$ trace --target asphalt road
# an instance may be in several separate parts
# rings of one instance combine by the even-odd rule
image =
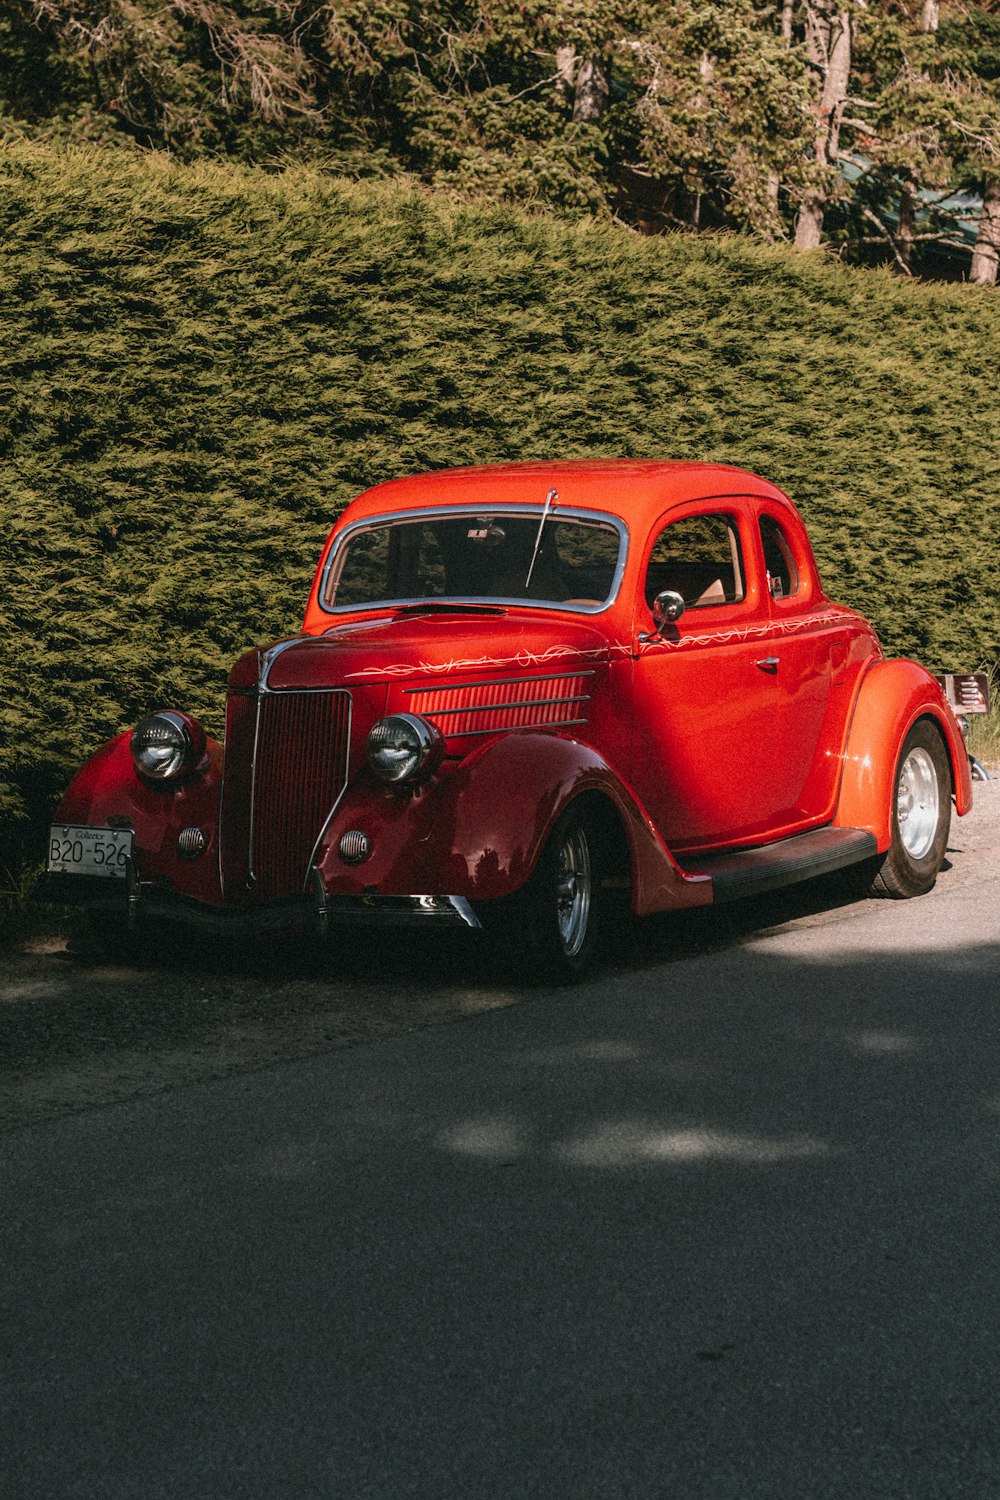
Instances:
[[[392,1002],[395,1034],[340,1035],[316,999],[314,970],[283,978],[212,966],[181,971],[182,1018],[195,1017],[198,989],[217,1018],[205,1067],[184,1023],[170,1036],[140,1018],[153,976],[99,971],[56,954],[25,955],[5,976],[9,1036],[30,1036],[11,1073],[23,1111],[3,1139],[0,1187],[0,1489],[15,1500],[37,1497],[338,1497],[615,1497],[999,1500],[1000,1477],[1000,783],[990,783],[953,835],[949,864],[932,895],[912,903],[838,903],[812,890],[647,930],[635,954],[577,991],[518,995],[463,981],[464,949],[443,953],[439,1009],[427,1008],[435,956],[422,953],[419,982],[400,953],[358,957],[355,984],[372,1010]],[[47,1032],[68,1025],[62,984],[110,992],[100,1025],[133,1024],[125,1040],[94,1035],[100,1086],[74,1094],[65,1075],[92,1062]],[[225,1032],[239,993],[260,984],[306,1028],[307,1054],[274,1061],[257,1022]],[[428,1030],[402,1031],[408,995]]]

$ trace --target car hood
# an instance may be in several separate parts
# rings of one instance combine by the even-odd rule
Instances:
[[[471,615],[421,614],[340,625],[321,636],[299,636],[247,652],[235,665],[229,679],[233,688],[264,686],[275,691],[357,686],[458,673],[544,670],[606,660],[612,650],[605,634],[589,622],[559,616]]]

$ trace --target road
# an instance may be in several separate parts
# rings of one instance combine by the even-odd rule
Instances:
[[[998,1500],[1000,1473],[1000,783],[990,783],[952,837],[949,864],[932,895],[911,903],[847,903],[814,889],[648,928],[633,955],[574,992],[493,990],[466,948],[353,956],[354,971],[326,981],[314,966],[194,963],[141,976],[49,952],[21,955],[0,980],[10,1084],[0,1180],[0,1474],[11,1497],[290,1497],[456,1497],[618,1497]],[[72,1042],[71,994],[81,995],[81,1040]]]

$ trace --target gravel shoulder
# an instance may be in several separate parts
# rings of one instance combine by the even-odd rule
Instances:
[[[270,1065],[469,1018],[489,1010],[543,999],[541,988],[499,983],[475,934],[345,933],[338,950],[322,952],[300,937],[239,951],[194,946],[179,932],[155,959],[140,967],[107,964],[81,943],[57,936],[0,953],[0,1132]],[[648,970],[701,954],[819,924],[839,924],[838,942],[852,944],[852,925],[861,920],[870,903],[849,901],[823,881],[712,911],[652,919],[632,926],[608,973]],[[928,902],[965,887],[973,904],[984,884],[983,874],[1000,875],[1000,780],[976,785],[976,807],[968,818],[953,822],[947,866]]]
[[[364,953],[356,947],[338,957],[290,937],[265,949],[236,952],[188,945],[187,934],[177,934],[176,947],[139,966],[105,963],[83,944],[57,938],[31,943],[7,958],[0,980],[0,1131],[204,1080],[222,1077],[472,1015],[523,998],[517,992],[472,984],[478,956],[452,941],[435,950],[425,939],[408,943],[408,955]]]

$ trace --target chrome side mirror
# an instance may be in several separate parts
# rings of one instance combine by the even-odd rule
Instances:
[[[684,613],[686,607],[684,597],[679,593],[672,590],[663,590],[656,595],[651,605],[656,634],[660,634],[666,625],[676,623]]]

